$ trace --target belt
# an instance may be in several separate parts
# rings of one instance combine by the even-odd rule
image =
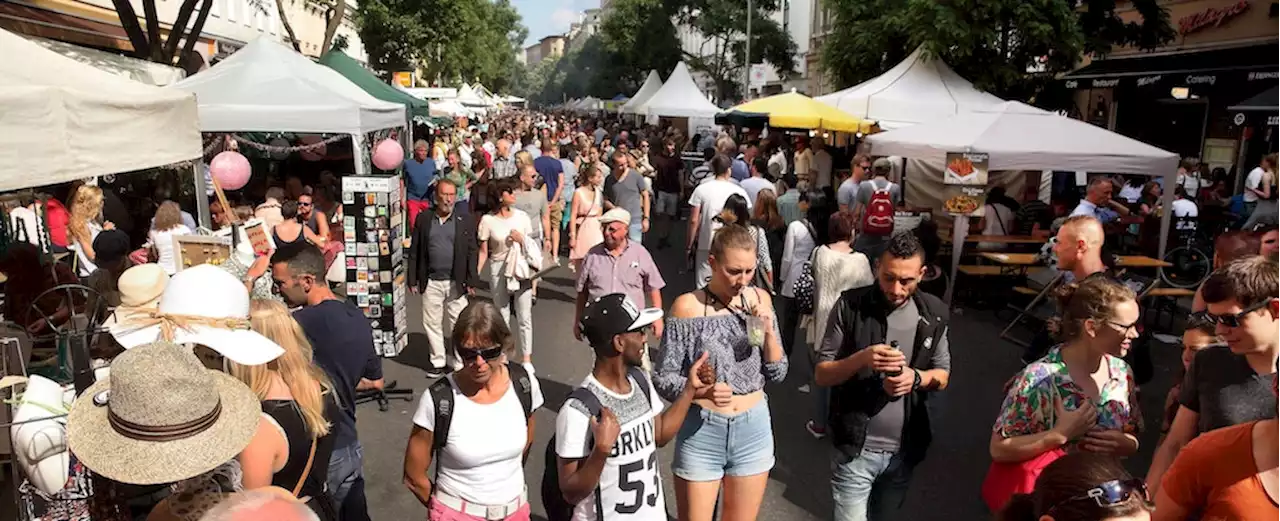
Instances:
[[[527,490],[523,490],[517,498],[507,503],[499,505],[480,505],[452,495],[437,488],[433,493],[434,500],[451,509],[467,515],[479,517],[491,521],[500,521],[517,512],[521,507],[527,503]]]

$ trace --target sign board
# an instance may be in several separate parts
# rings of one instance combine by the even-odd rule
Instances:
[[[1178,20],[1179,34],[1185,36],[1209,27],[1216,27],[1221,25],[1226,21],[1246,11],[1250,5],[1248,0],[1240,0],[1235,3],[1224,7],[1218,8],[1211,7],[1197,13],[1182,17]]]
[[[751,67],[749,77],[749,86],[753,88],[759,88],[764,86],[766,82],[767,72],[767,66],[762,63],[760,64],[752,64]]]
[[[962,153],[946,153],[944,180],[943,209],[947,214],[961,216],[982,216],[986,198],[989,162],[989,154],[966,152]]]
[[[931,220],[931,213],[927,210],[920,211],[916,210],[912,210],[896,209],[894,217],[894,233],[914,230],[924,221]]]
[[[409,71],[402,71],[393,73],[393,84],[406,88],[413,87],[413,72]]]

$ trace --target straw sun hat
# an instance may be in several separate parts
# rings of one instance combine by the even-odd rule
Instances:
[[[156,307],[118,308],[116,314],[107,320],[108,329],[116,340],[126,349],[159,341],[169,341],[180,344],[197,344],[206,346],[230,360],[243,365],[260,365],[271,361],[283,354],[283,350],[279,345],[249,328],[249,294],[243,283],[228,272],[216,266],[201,264],[178,272],[169,279]]]
[[[124,483],[144,485],[172,483],[205,473],[234,458],[248,445],[259,424],[261,407],[257,396],[245,385],[230,375],[206,369],[191,351],[171,343],[156,342],[133,348],[119,355],[112,364],[109,379],[95,383],[74,401],[68,418],[67,433],[69,449],[86,467],[110,479]]]

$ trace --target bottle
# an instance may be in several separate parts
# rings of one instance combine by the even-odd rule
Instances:
[[[894,377],[898,376],[902,374],[902,369],[900,368],[895,371],[886,371],[885,375],[890,377]],[[899,344],[900,343],[896,340],[889,342],[889,347],[895,350],[900,351]]]

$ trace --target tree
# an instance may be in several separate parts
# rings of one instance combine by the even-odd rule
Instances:
[[[140,22],[130,0],[112,0],[123,28],[130,41],[135,57],[172,66],[178,63],[179,58],[194,52],[194,47],[207,19],[213,0],[183,0],[167,38],[162,40],[160,34],[160,22],[157,15],[156,0],[140,0],[143,7],[145,26]],[[191,16],[196,10],[199,3],[199,11],[193,22]],[[177,46],[185,39],[185,43],[180,54]]]
[[[611,11],[601,24],[597,48],[589,58],[597,60],[608,73],[607,77],[603,74],[597,76],[619,90],[632,93],[642,84],[650,70],[657,70],[668,74],[682,58],[679,40],[672,20],[677,6],[664,0],[616,0],[611,7]]]
[[[715,83],[718,100],[741,98],[739,90],[744,73],[743,66],[747,58],[745,46],[748,11],[740,0],[683,0],[676,10],[676,19],[704,37],[702,48],[696,53],[685,52],[684,57],[690,68],[706,73]],[[778,0],[753,0],[751,13],[751,62],[768,62],[782,77],[794,73],[797,48],[790,36],[769,16],[780,8]]]
[[[427,78],[437,83],[482,82],[491,89],[503,90],[513,83],[518,70],[515,61],[515,53],[528,33],[518,13],[508,0],[363,0],[359,3],[358,26],[372,65],[384,71],[404,70],[419,67]]]
[[[1116,0],[953,0],[945,3],[928,0],[829,0],[827,6],[832,20],[820,52],[820,65],[831,82],[840,87],[853,85],[886,71],[919,46],[931,56],[939,57],[980,88],[1006,98],[1031,99],[1059,73],[1072,69],[1082,53],[1106,54],[1113,45],[1134,45],[1146,49],[1171,40],[1173,35],[1166,12],[1152,0],[1134,0],[1143,21],[1123,23],[1114,12]]]

